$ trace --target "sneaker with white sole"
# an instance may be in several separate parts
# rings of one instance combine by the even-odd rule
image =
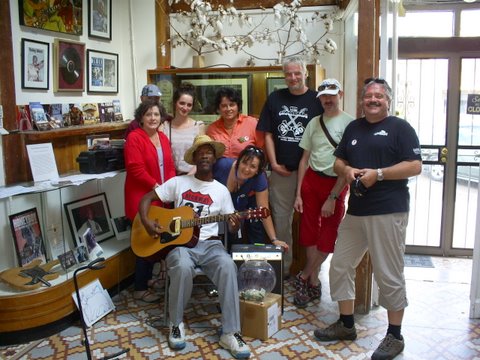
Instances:
[[[170,324],[170,331],[168,339],[169,346],[171,349],[178,350],[184,349],[186,345],[185,340],[185,331],[183,322],[182,322],[177,326]]]
[[[231,333],[229,334],[223,334],[220,338],[220,345],[225,349],[229,351],[234,358],[239,359],[245,359],[250,357],[250,349],[248,346],[238,333]]]
[[[393,359],[398,355],[404,350],[405,343],[403,337],[400,339],[395,338],[392,334],[387,334],[378,347],[372,355],[371,360],[389,360]]]

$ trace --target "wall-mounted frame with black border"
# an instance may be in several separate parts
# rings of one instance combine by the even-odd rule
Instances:
[[[68,41],[59,39],[55,39],[54,42],[54,91],[78,91],[80,92],[84,90],[85,56],[85,43]]]
[[[30,89],[49,90],[49,50],[50,48],[48,43],[22,38],[21,42],[22,58],[21,74],[22,76],[22,89]]]
[[[92,37],[111,40],[112,36],[112,0],[88,0],[88,35]]]
[[[46,260],[46,254],[38,216],[36,207],[21,212],[9,215],[9,219],[19,265],[22,266],[29,264],[36,259],[41,259],[44,263]]]
[[[118,93],[118,85],[119,77],[118,70],[119,66],[118,61],[118,54],[104,52],[93,50],[87,50],[87,92],[108,93]]]
[[[110,213],[105,192],[96,195],[64,204],[65,211],[71,231],[75,246],[75,247],[84,243],[82,237],[87,228],[91,228],[98,243],[114,236],[114,231],[110,221]]]

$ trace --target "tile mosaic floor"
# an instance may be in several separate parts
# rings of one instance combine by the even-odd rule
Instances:
[[[472,320],[468,318],[471,269],[471,259],[432,258],[434,268],[407,267],[405,271],[410,304],[406,311],[402,329],[406,344],[405,351],[395,359],[436,359],[480,359],[480,319]],[[187,334],[188,345],[183,351],[172,352],[167,345],[168,330],[161,325],[162,304],[143,304],[135,301],[129,288],[113,298],[117,309],[94,325],[90,332],[91,348],[95,359],[114,353],[125,347],[130,347],[130,352],[118,358],[123,359],[229,359],[229,353],[218,346],[219,317],[213,306],[199,305],[189,306],[186,312]],[[245,338],[252,350],[251,359],[265,360],[290,359],[369,359],[386,332],[386,311],[375,306],[368,315],[356,315],[358,338],[355,342],[320,343],[312,339],[313,329],[337,320],[336,304],[331,301],[328,290],[328,263],[321,273],[324,294],[321,302],[317,301],[305,309],[297,309],[292,303],[293,288],[291,283],[286,282],[286,295],[282,329],[266,342]],[[0,356],[4,359],[36,360],[41,359],[87,359],[81,342],[82,335],[79,326],[72,326],[60,333],[32,343],[0,348]]]

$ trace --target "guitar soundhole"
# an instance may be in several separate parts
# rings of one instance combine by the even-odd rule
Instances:
[[[172,236],[170,233],[166,232],[162,232],[160,236],[160,243],[165,244],[175,240],[178,236]]]

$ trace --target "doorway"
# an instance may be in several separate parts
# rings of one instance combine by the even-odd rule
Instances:
[[[407,120],[416,130],[421,143],[423,163],[422,173],[409,181],[411,201],[411,208],[407,236],[407,253],[452,256],[471,256],[474,244],[479,180],[480,140],[480,115],[469,114],[468,96],[480,92],[480,54],[465,54],[457,53],[436,53],[421,57],[410,55],[397,60],[397,81],[395,109],[398,116]]]

